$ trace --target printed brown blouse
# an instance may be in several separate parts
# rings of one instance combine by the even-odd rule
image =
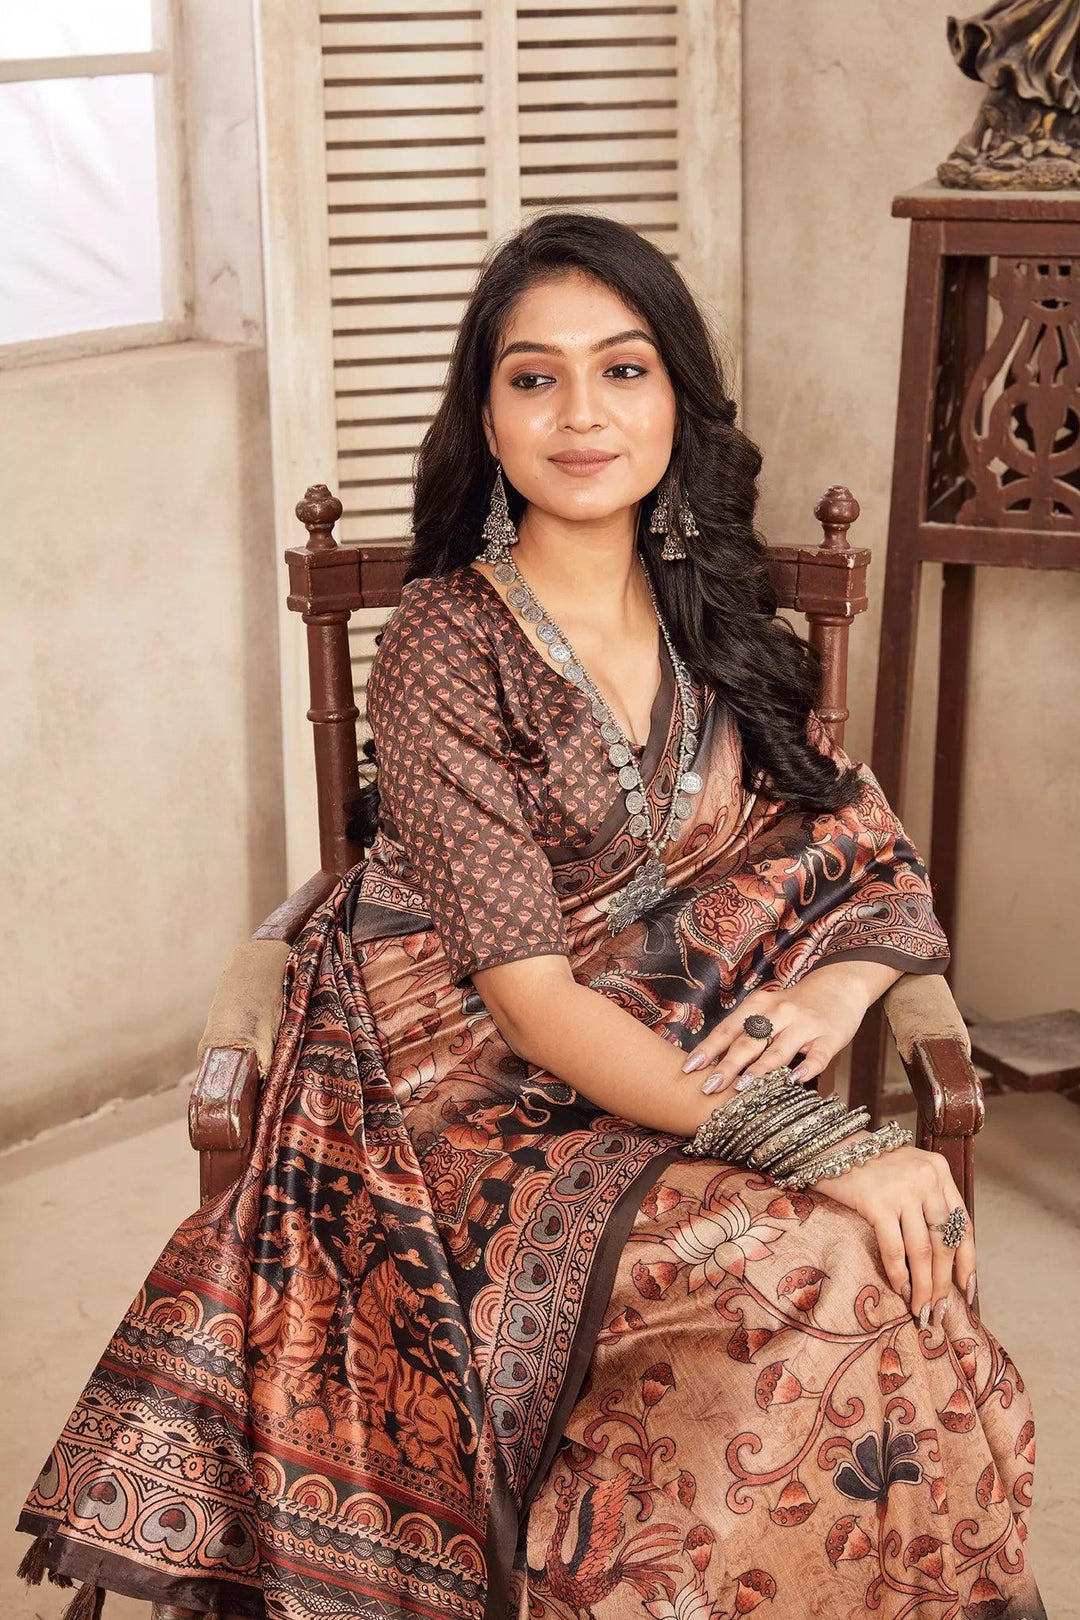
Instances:
[[[626,818],[624,797],[586,695],[545,659],[490,581],[468,564],[448,574],[411,580],[386,625],[367,682],[367,715],[377,749],[381,836],[372,854],[377,864],[388,861],[402,884],[420,894],[447,956],[453,983],[461,987],[474,970],[541,954],[566,954],[568,940],[558,898],[572,887],[574,865],[603,847]],[[652,706],[649,736],[635,751],[648,792],[675,718],[675,679],[664,637],[660,638],[661,679]],[[706,702],[704,683],[693,681],[700,709]]]

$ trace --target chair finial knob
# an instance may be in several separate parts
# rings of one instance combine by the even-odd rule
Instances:
[[[824,550],[848,550],[847,531],[860,515],[860,504],[846,486],[834,485],[825,492],[814,507],[814,514],[824,529]]]
[[[308,550],[336,549],[337,543],[332,532],[333,526],[341,516],[343,509],[341,501],[333,495],[325,484],[317,484],[308,487],[304,496],[295,507],[296,516],[309,531]]]

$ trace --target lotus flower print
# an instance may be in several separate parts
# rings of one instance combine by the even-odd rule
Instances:
[[[749,1209],[740,1197],[720,1194],[701,1211],[675,1226],[665,1237],[665,1246],[691,1267],[687,1288],[692,1292],[707,1283],[717,1287],[725,1273],[742,1278],[747,1262],[768,1258],[771,1246],[782,1234],[781,1230],[767,1223],[753,1223]]]

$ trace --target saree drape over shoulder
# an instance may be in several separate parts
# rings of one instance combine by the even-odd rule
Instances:
[[[485,577],[468,567],[406,585],[368,677],[368,713],[379,756],[380,832],[368,856],[344,876],[298,937],[285,970],[282,1025],[260,1100],[251,1162],[233,1186],[176,1230],[118,1326],[30,1492],[18,1526],[36,1535],[25,1569],[196,1608],[257,1616],[579,1617],[720,1620],[766,1604],[774,1620],[816,1616],[1044,1616],[1024,1552],[1035,1453],[1031,1410],[1016,1366],[954,1288],[942,1327],[921,1332],[885,1277],[869,1224],[820,1193],[780,1195],[764,1176],[681,1154],[682,1140],[607,1113],[509,1049],[470,979],[477,969],[541,954],[565,953],[576,977],[679,1046],[691,1047],[755,986],[793,982],[825,961],[861,956],[917,972],[941,972],[949,958],[921,861],[867,770],[852,808],[815,817],[743,790],[736,730],[713,693],[698,683],[700,792],[680,837],[663,851],[671,891],[650,914],[612,937],[603,906],[642,857],[584,694],[546,661]],[[661,677],[640,762],[655,830],[673,792],[679,728],[673,671],[661,637]]]

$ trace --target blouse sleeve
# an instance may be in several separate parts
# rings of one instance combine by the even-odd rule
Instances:
[[[381,820],[402,845],[447,957],[454,984],[460,988],[475,970],[540,954],[567,954],[567,935],[548,857],[533,836],[524,813],[511,760],[510,737],[500,705],[497,659],[471,618],[468,606],[432,589],[430,580],[409,581],[384,630],[367,682],[367,714],[376,747]]]
[[[932,891],[926,867],[868,765],[855,761],[832,739],[816,712],[811,713],[807,739],[842,769],[853,764],[858,782],[858,794],[850,805],[817,819],[817,840],[848,872],[848,881],[819,923],[818,950],[822,961],[842,957],[880,961],[906,972],[945,973],[950,961],[950,947],[933,907]]]

